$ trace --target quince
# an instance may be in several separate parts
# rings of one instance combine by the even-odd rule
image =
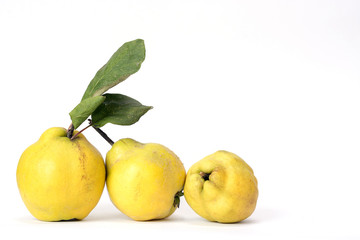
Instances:
[[[190,206],[197,214],[210,221],[214,221],[224,223],[232,223],[241,221],[249,217],[255,209],[258,196],[257,180],[250,166],[242,159],[233,153],[225,151],[218,151],[213,154],[209,155],[193,165],[188,171],[184,188],[184,195],[187,202]]]
[[[128,138],[119,140],[115,143],[107,154],[106,158],[107,178],[106,183],[109,195],[112,202],[119,210],[132,219],[140,221],[166,218],[175,211],[179,204],[179,192],[182,192],[186,174],[184,166],[178,157],[170,150],[162,145],[153,143],[143,144],[131,139]]]
[[[105,168],[103,158],[96,148],[88,142],[86,138],[80,133],[75,139],[71,140],[66,136],[66,129],[55,127],[45,131],[37,142],[26,149],[21,156],[18,165],[16,174],[18,187],[22,198],[26,206],[32,215],[40,220],[47,221],[71,220],[75,219],[80,220],[86,217],[97,204],[102,194],[105,182]]]

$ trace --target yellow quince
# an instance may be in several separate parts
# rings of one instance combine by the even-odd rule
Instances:
[[[42,134],[39,140],[24,151],[19,161],[16,174],[18,187],[22,198],[26,206],[32,215],[40,220],[47,221],[55,221],[76,219],[80,220],[86,217],[97,204],[102,194],[105,182],[105,168],[103,158],[96,148],[88,142],[86,138],[80,133],[75,139],[71,140],[66,136],[66,129],[55,127],[47,130]]]
[[[190,206],[197,214],[210,221],[214,221],[224,223],[230,223],[242,221],[250,216],[255,209],[258,196],[257,180],[251,167],[242,159],[238,156],[230,152],[224,151],[218,151],[208,156],[191,166],[187,174],[184,190],[184,195],[187,202]]]
[[[144,220],[161,219],[168,217],[175,211],[179,204],[179,193],[182,191],[186,174],[184,166],[178,157],[170,150],[162,145],[153,143],[143,144],[131,139],[128,138],[119,140],[115,143],[107,154],[106,158],[107,178],[106,183],[110,199],[117,208],[126,215],[135,220],[144,221]]]

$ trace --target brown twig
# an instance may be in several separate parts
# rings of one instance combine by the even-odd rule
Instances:
[[[108,136],[105,132],[104,133],[101,129],[94,126],[93,127],[106,141],[111,145],[115,144],[114,143]]]

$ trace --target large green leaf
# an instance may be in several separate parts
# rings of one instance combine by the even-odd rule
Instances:
[[[81,101],[70,113],[70,116],[75,129],[79,127],[95,110],[98,106],[104,102],[105,98],[104,96],[94,96],[96,97],[91,97]]]
[[[92,122],[95,127],[101,127],[108,123],[111,123],[119,125],[131,125],[137,122],[146,112],[153,107],[143,105],[136,100],[127,96],[120,94],[103,94],[106,98],[104,102],[92,113]]]
[[[95,76],[89,84],[83,96],[82,100],[95,96],[99,96],[106,92],[109,89],[113,87],[123,81],[131,75],[135,73],[140,69],[141,65],[145,58],[145,48],[144,41],[140,39],[136,39],[138,40],[131,41],[124,44],[118,49],[104,66],[97,72]]]

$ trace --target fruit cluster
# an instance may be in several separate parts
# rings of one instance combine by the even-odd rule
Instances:
[[[143,144],[129,138],[121,139],[114,143],[100,128],[106,124],[131,125],[138,121],[151,107],[143,105],[136,100],[121,94],[106,94],[107,90],[123,81],[132,74],[138,71],[145,57],[144,40],[138,39],[124,44],[97,73],[89,85],[81,101],[70,113],[72,123],[68,129],[58,127],[50,128],[43,133],[38,141],[26,149],[21,156],[17,168],[17,182],[21,197],[32,215],[41,221],[80,220],[86,217],[96,206],[102,194],[105,183],[112,203],[124,214],[135,220],[142,221],[167,218],[180,206],[180,198],[183,194],[188,204],[197,214],[210,221],[225,223],[239,222],[250,216],[255,209],[258,195],[257,181],[251,168],[246,162],[236,155],[226,151],[217,151],[194,164],[187,172],[177,155],[163,145],[153,143]],[[112,145],[106,156],[105,162],[98,150],[86,139],[81,132],[91,126]],[[90,115],[89,125],[80,131],[76,130]]]

